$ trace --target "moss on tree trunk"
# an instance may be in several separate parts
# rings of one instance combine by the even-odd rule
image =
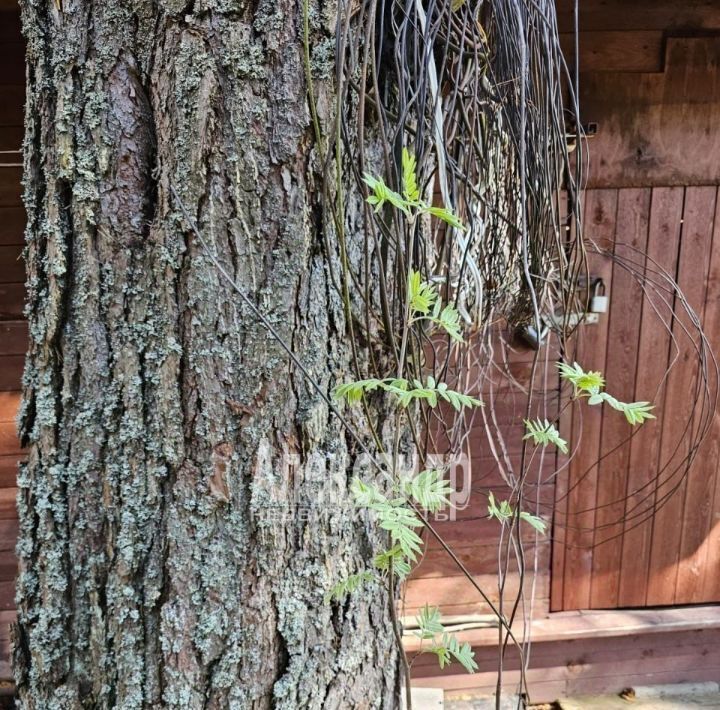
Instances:
[[[85,708],[389,708],[397,705],[397,657],[387,625],[387,596],[380,589],[337,606],[323,603],[323,592],[343,574],[356,571],[372,547],[371,535],[342,508],[354,455],[345,434],[282,351],[222,279],[184,223],[169,191],[174,185],[217,255],[325,389],[351,371],[343,307],[327,273],[337,258],[333,234],[321,238],[320,184],[303,74],[302,4],[285,0],[245,3],[240,0],[101,2],[82,0],[22,0],[22,14],[29,52],[25,176],[30,341],[20,428],[30,454],[19,479],[20,557],[15,665],[20,706],[42,710]],[[336,9],[333,5],[311,6],[316,62],[332,48]],[[332,105],[333,89],[325,66],[316,66],[319,109]],[[320,516],[296,514],[322,497],[329,503]]]

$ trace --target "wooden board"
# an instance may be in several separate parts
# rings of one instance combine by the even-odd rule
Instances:
[[[658,471],[660,441],[662,433],[662,419],[648,422],[635,432],[630,444],[627,484],[618,590],[618,605],[632,607],[643,606],[646,602],[648,566],[652,532],[652,509],[655,499],[653,482]],[[661,320],[670,318],[669,308],[665,304],[663,294],[650,292],[640,303],[640,334],[636,360],[642,365],[637,369],[633,400],[658,402],[668,358],[670,336],[663,326]],[[680,236],[684,194],[683,188],[654,188],[653,193],[648,238],[646,275],[651,276],[661,268],[673,276],[676,272],[677,253]]]
[[[583,31],[580,36],[580,69],[581,73],[594,72],[662,72],[664,43],[662,31],[656,30],[651,31]],[[561,46],[569,65],[574,66],[574,51],[575,41],[573,33],[562,33],[560,37]]]
[[[583,122],[597,122],[598,134],[590,139],[591,161],[588,187],[675,186],[717,184],[720,180],[720,162],[716,158],[720,151],[720,133],[717,129],[717,118],[720,101],[720,36],[687,38],[671,37],[667,38],[664,71],[655,73],[597,72],[584,74],[581,81],[580,100]]]
[[[596,490],[590,608],[615,607],[617,602],[619,568],[617,563],[622,549],[622,522],[624,514],[630,438],[633,432],[624,416],[604,406],[601,417],[601,445],[599,451],[598,482]],[[607,384],[607,390],[622,401],[633,401],[637,368],[637,347],[640,328],[639,307],[642,301],[642,291],[635,278],[616,260],[612,274],[605,365],[603,369]],[[614,253],[618,256],[626,256],[630,248],[645,252],[647,243],[651,194],[649,189],[629,189],[619,191]]]
[[[572,427],[568,437],[575,449],[568,473],[568,489],[557,489],[556,506],[562,506],[563,516],[556,518],[556,536],[563,527],[563,567],[554,571],[561,586],[556,586],[553,595],[553,609],[570,608],[588,608],[590,601],[590,589],[592,562],[592,550],[598,469],[597,465],[602,421],[602,410],[581,406],[568,412],[570,416],[564,425]],[[617,190],[588,192],[585,202],[585,217],[588,233],[598,245],[611,245],[614,240],[618,206]],[[596,325],[583,327],[579,335],[578,357],[587,369],[605,370],[608,317],[602,317]],[[608,293],[613,293],[611,260],[599,255],[590,256],[589,266],[592,277],[603,279]]]
[[[605,408],[594,425],[588,423],[588,406],[574,416],[571,426],[573,444],[583,435],[581,450],[569,467],[569,486],[556,490],[556,530],[562,522],[568,529],[554,536],[552,610],[591,609],[720,602],[718,575],[717,531],[720,508],[718,485],[720,423],[713,419],[714,432],[689,467],[683,462],[690,452],[689,443],[701,424],[699,371],[696,358],[697,335],[687,336],[692,330],[691,319],[675,300],[675,318],[671,312],[674,296],[658,275],[664,268],[670,279],[676,279],[691,307],[703,318],[715,353],[720,345],[720,246],[717,242],[718,187],[625,188],[617,191],[616,225],[604,226],[605,233],[615,234],[615,255],[636,261],[635,268],[659,284],[642,297],[636,278],[616,260],[612,274],[606,344],[591,341],[592,348],[578,350],[587,367],[604,371],[608,391],[624,401],[652,400],[658,419],[633,430],[619,413]],[[588,207],[586,224],[590,236],[602,234],[602,223]],[[599,204],[606,196],[606,191],[588,191],[586,205]],[[711,386],[717,386],[717,377],[710,362]],[[580,344],[590,337],[587,325],[582,331]],[[620,245],[630,242],[639,252]],[[592,462],[600,460],[595,473]],[[643,252],[647,244],[647,265]]]
[[[18,320],[23,319],[26,293],[24,283],[20,282],[18,283],[0,283],[0,320]]]
[[[533,623],[532,636],[536,639],[531,650],[527,677],[531,702],[548,702],[580,692],[617,694],[625,687],[652,683],[715,680],[720,661],[720,630],[716,627],[702,628],[696,614],[688,614],[699,630],[675,629],[661,625],[656,628],[648,627],[626,614],[615,612],[612,616],[618,619],[615,632],[595,631],[580,618],[574,620],[563,615]],[[413,666],[414,684],[420,687],[440,687],[446,689],[446,698],[459,697],[467,691],[492,693],[497,671],[496,630],[492,629],[459,632],[458,637],[472,645],[479,668],[477,673],[467,674],[455,664],[441,671],[435,659],[428,655],[416,656]],[[517,652],[510,648],[504,659],[504,683],[507,691],[519,682],[519,665]],[[567,630],[553,636],[535,628],[543,625]]]
[[[0,127],[17,127],[23,125],[23,111],[25,96],[25,90],[24,85],[14,85],[6,83],[0,83],[0,95],[3,99],[0,103]]]
[[[579,32],[618,31],[658,30],[677,34],[696,32],[700,30],[720,30],[720,5],[714,0],[685,0],[681,2],[673,0],[579,0]],[[561,32],[572,32],[574,28],[574,10],[575,0],[555,0],[559,28]]]
[[[16,156],[12,156],[8,162],[12,163],[12,166],[4,165],[0,165],[0,207],[15,207],[22,205],[22,187],[21,182],[22,168],[13,164],[19,162]]]
[[[0,207],[0,246],[17,245],[22,245],[24,242],[24,234],[26,215],[23,207],[16,206],[14,207]],[[6,132],[0,129],[0,137]]]
[[[3,356],[0,360],[0,392],[4,391],[7,392],[17,391],[20,384],[24,367],[24,355],[9,355]]]
[[[653,533],[648,580],[647,603],[651,605],[681,603],[687,601],[676,596],[675,592],[678,576],[681,531],[685,525],[694,525],[694,521],[684,519],[684,505],[688,476],[692,475],[682,463],[682,458],[688,455],[693,411],[697,398],[693,393],[697,385],[698,369],[692,357],[691,344],[687,342],[682,329],[689,326],[689,318],[680,311],[673,325],[673,334],[678,342],[679,356],[678,364],[670,371],[664,402],[663,427],[660,451],[661,468],[667,465],[668,473],[656,491],[656,511],[653,521]],[[703,312],[709,257],[712,241],[716,188],[687,188],[686,193],[678,265],[678,283],[692,307],[699,313]]]

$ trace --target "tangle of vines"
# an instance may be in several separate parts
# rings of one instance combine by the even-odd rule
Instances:
[[[586,309],[590,276],[581,221],[583,146],[576,98],[578,70],[568,71],[560,47],[553,2],[540,0],[364,0],[339,4],[337,32],[337,116],[326,164],[334,158],[336,174],[351,176],[359,192],[365,192],[364,174],[378,174],[396,191],[402,188],[401,153],[406,147],[416,160],[419,183],[426,200],[452,209],[468,228],[462,231],[440,220],[404,221],[394,211],[365,209],[363,216],[362,270],[353,274],[346,266],[340,278],[356,341],[370,344],[381,338],[398,360],[409,268],[418,269],[429,282],[437,284],[463,317],[467,339],[462,343],[417,334],[409,345],[406,364],[410,375],[421,380],[428,374],[458,390],[484,396],[482,410],[421,408],[422,423],[412,432],[422,466],[432,452],[478,457],[471,431],[479,425],[486,431],[484,453],[495,458],[516,512],[527,506],[551,520],[554,506],[540,500],[540,487],[566,470],[573,454],[549,475],[543,474],[544,449],[530,450],[523,440],[519,464],[513,464],[507,441],[507,404],[514,401],[515,424],[536,415],[558,421],[563,411],[548,398],[558,386],[555,358],[573,362],[573,333]],[[653,515],[679,486],[708,431],[717,400],[717,368],[700,323],[672,276],[655,267],[644,254],[625,255],[622,248],[600,249],[589,241],[586,246],[631,273],[674,343],[687,337],[698,365],[695,412],[681,438],[688,446],[659,466],[651,481],[606,506],[622,506],[621,520],[594,526],[637,526]],[[523,580],[527,564],[518,524],[503,525],[498,561],[499,608],[497,703],[502,689],[503,656],[511,639],[508,634],[519,611],[528,622]],[[547,328],[554,345],[535,354],[525,381],[517,381],[508,358],[509,333],[530,327],[537,335]],[[503,607],[504,584],[513,568],[520,575],[520,592],[509,610]],[[341,231],[347,219],[340,190],[334,189],[333,219]],[[358,377],[385,377],[385,362],[371,357],[371,372],[358,367]],[[528,650],[518,646],[522,669],[527,669]],[[556,528],[574,529],[572,520],[556,519]],[[618,447],[630,445],[634,429]],[[572,487],[556,499],[562,506]]]

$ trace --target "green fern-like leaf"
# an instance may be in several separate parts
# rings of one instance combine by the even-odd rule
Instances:
[[[508,501],[504,501],[497,503],[492,492],[488,493],[488,511],[490,519],[494,518],[504,523],[512,518],[514,512]],[[525,511],[521,511],[519,515],[520,519],[528,523],[542,534],[545,534],[547,525],[542,519]]]
[[[375,575],[370,571],[363,571],[359,573],[351,575],[333,586],[325,595],[325,599],[326,603],[332,600],[340,601],[348,595],[356,591],[365,584],[375,580]]]
[[[429,512],[436,512],[446,505],[450,504],[447,496],[452,492],[452,488],[444,478],[444,469],[430,469],[421,472],[415,476],[403,478],[400,484],[402,492],[413,499],[416,503]]]
[[[564,454],[568,454],[568,446],[566,441],[560,437],[559,432],[556,427],[547,420],[536,419],[536,421],[524,420],[525,425],[528,433],[522,438],[525,440],[532,439],[535,445],[545,447],[551,444],[555,445]]]
[[[463,342],[460,314],[453,305],[447,304],[437,316],[433,320],[436,324],[444,330],[451,338],[457,342]]]
[[[536,530],[540,533],[544,535],[546,533],[547,523],[539,517],[523,511],[520,514],[520,518],[532,526]]]
[[[437,292],[434,286],[424,281],[423,283],[421,275],[418,271],[412,270],[408,282],[408,294],[409,304],[411,312],[427,315],[437,300]]]
[[[416,618],[418,630],[413,633],[423,641],[432,641],[431,645],[422,651],[432,653],[437,656],[440,668],[444,668],[451,663],[453,659],[458,662],[470,673],[477,671],[478,667],[474,659],[474,653],[468,643],[460,643],[455,635],[448,633],[442,623],[439,609],[426,604],[420,611]]]
[[[639,402],[627,403],[623,411],[628,422],[632,425],[641,424],[648,419],[655,419],[655,416],[650,412],[655,407],[648,402],[643,401]]]
[[[436,644],[427,649],[427,652],[432,653],[437,656],[440,669],[443,669],[451,663],[451,658],[449,650],[445,645],[440,644]]]
[[[415,561],[422,548],[423,542],[414,529],[422,526],[423,524],[412,510],[402,505],[389,505],[377,508],[379,526],[389,532],[392,543],[399,546],[404,556],[411,561]]]
[[[431,607],[427,604],[421,608],[416,620],[418,626],[418,630],[414,632],[414,635],[423,640],[429,640],[434,639],[436,635],[444,633],[445,629],[441,621],[441,615],[438,607]]]
[[[389,505],[389,501],[376,484],[372,483],[367,483],[358,478],[354,478],[351,484],[351,492],[357,506],[374,510],[385,507]]]
[[[339,400],[345,400],[350,404],[356,403],[360,401],[364,393],[373,391],[384,386],[385,381],[378,379],[372,378],[368,379],[355,381],[338,385],[332,390],[332,398]]]
[[[443,383],[436,383],[433,377],[429,376],[425,385],[419,380],[415,380],[411,383],[404,378],[370,379],[355,381],[338,385],[332,391],[333,398],[346,401],[351,405],[361,400],[364,393],[380,389],[395,396],[399,405],[404,408],[408,406],[414,401],[424,401],[432,408],[437,407],[439,397],[448,402],[458,411],[465,407],[472,407],[483,406],[481,401],[468,395],[451,390]]]
[[[490,518],[494,518],[502,522],[506,521],[511,517],[513,512],[512,509],[507,501],[503,501],[498,504],[496,501],[493,493],[489,491],[488,498],[488,512]]]
[[[599,393],[605,386],[605,381],[601,373],[596,371],[591,371],[585,372],[576,362],[571,365],[564,363],[558,363],[558,367],[562,378],[572,383],[574,387],[576,396],[579,393],[586,393],[592,395]]]
[[[391,569],[400,577],[403,578],[409,575],[411,570],[411,565],[405,557],[402,549],[398,544],[387,550],[377,554],[374,559],[374,566],[381,571],[387,571]]]
[[[627,403],[622,402],[606,392],[602,392],[592,396],[588,400],[588,404],[593,405],[602,403],[606,403],[614,409],[623,413],[627,420],[632,425],[641,424],[648,419],[653,419],[656,417],[650,411],[655,407],[646,401]]]
[[[435,217],[443,221],[453,227],[464,232],[465,227],[461,220],[449,209],[444,207],[427,207],[425,211]]]
[[[415,157],[404,147],[402,153],[403,189],[404,196],[407,201],[413,203],[418,203],[420,198],[420,194],[417,182],[416,169],[417,169]]]
[[[373,192],[367,198],[367,202],[373,206],[377,212],[387,203],[389,203],[409,216],[409,204],[402,196],[388,187],[381,178],[376,178],[366,173],[363,180]]]
[[[464,667],[468,673],[472,673],[478,670],[478,666],[474,659],[474,653],[468,643],[459,643],[455,636],[447,633],[443,635],[443,644],[448,650],[451,656]]]

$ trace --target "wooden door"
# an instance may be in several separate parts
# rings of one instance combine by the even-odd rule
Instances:
[[[720,602],[720,487],[717,483],[720,446],[720,416],[708,413],[714,402],[705,401],[703,369],[709,371],[711,388],[717,385],[712,359],[702,369],[698,363],[698,336],[673,289],[640,285],[643,276],[657,282],[663,270],[675,280],[703,324],[711,351],[720,353],[720,204],[716,185],[708,186],[601,189],[588,190],[585,200],[586,235],[597,243],[608,245],[617,259],[593,256],[590,271],[604,280],[610,296],[610,306],[597,325],[582,326],[579,336],[577,359],[585,369],[598,369],[606,375],[608,391],[624,401],[651,400],[656,406],[657,419],[633,430],[619,413],[586,406],[576,408],[565,432],[579,448],[556,490],[551,609],[555,610],[594,609]],[[694,448],[700,429],[711,427],[701,448]],[[695,453],[691,466],[684,462]]]

